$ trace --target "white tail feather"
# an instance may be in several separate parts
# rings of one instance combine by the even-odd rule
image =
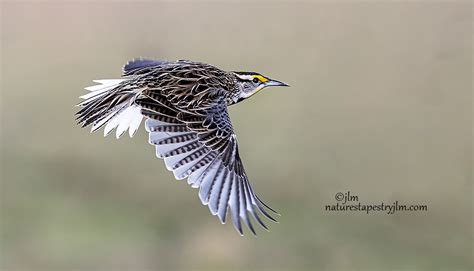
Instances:
[[[143,118],[140,107],[136,105],[132,105],[128,106],[128,103],[123,103],[117,110],[96,123],[92,126],[91,131],[92,132],[96,130],[105,124],[104,132],[104,136],[107,136],[112,130],[116,128],[116,137],[119,138],[128,129],[130,137],[133,137],[140,125]],[[92,81],[99,84],[84,88],[90,92],[84,95],[80,96],[80,98],[85,100],[78,106],[83,106],[90,102],[100,98],[105,95],[109,91],[117,87],[123,82],[128,79],[105,79],[101,80],[94,80]]]
[[[97,98],[103,95],[108,91],[118,86],[121,82],[126,81],[126,79],[107,79],[105,80],[94,80],[92,81],[100,84],[98,85],[91,86],[84,88],[89,91],[91,92],[86,94],[85,94],[79,97],[79,98],[87,100],[92,98],[92,100]]]
[[[116,130],[116,136],[117,140],[128,128],[130,137],[132,137],[140,125],[141,122],[143,117],[141,114],[140,107],[132,105],[124,110],[117,116],[114,118],[118,118],[117,123],[118,126]]]

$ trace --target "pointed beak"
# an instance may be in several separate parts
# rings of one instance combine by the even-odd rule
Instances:
[[[271,79],[264,84],[267,86],[282,86],[289,87],[289,85],[280,81],[275,80]]]

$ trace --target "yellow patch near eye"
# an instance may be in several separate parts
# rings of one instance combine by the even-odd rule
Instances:
[[[268,81],[268,79],[260,75],[253,75],[251,76],[258,79],[262,82],[264,82]]]

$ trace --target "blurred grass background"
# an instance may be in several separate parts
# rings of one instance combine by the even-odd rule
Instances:
[[[472,270],[472,1],[437,2],[425,1],[225,2],[213,1],[195,2],[49,1],[1,1],[1,270],[400,270]],[[143,128],[132,140],[127,137],[117,140],[77,127],[74,121],[75,103],[93,79],[116,78],[126,60],[141,56],[163,59],[191,59],[210,63],[227,70],[250,70],[288,83],[293,87],[267,89],[230,110],[248,175],[260,196],[282,214],[279,224],[271,224],[271,233],[260,231],[258,237],[240,237],[230,225],[221,225],[198,200],[197,191],[183,182],[176,181],[155,156]],[[347,191],[359,196],[360,201],[367,203],[394,202],[428,205],[428,212],[400,212],[395,215],[324,212],[325,205],[335,203],[334,193]]]

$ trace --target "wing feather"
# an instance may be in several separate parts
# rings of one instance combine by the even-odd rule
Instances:
[[[148,107],[144,111],[150,118],[146,120],[146,128],[150,133],[150,143],[155,145],[158,158],[164,158],[168,170],[173,171],[176,179],[188,178],[188,182],[192,187],[199,188],[199,198],[204,205],[208,205],[211,213],[218,216],[220,222],[225,223],[227,210],[230,210],[232,221],[234,226],[240,234],[243,234],[242,219],[253,234],[257,234],[250,218],[251,215],[264,229],[269,230],[258,214],[260,213],[271,220],[276,221],[266,210],[267,206],[257,197],[249,183],[239,156],[237,142],[227,111],[224,100],[217,100],[214,107],[210,106],[200,110],[187,110],[171,105],[166,99],[155,94],[153,98],[145,97],[140,100]],[[155,118],[162,115],[167,118]]]

